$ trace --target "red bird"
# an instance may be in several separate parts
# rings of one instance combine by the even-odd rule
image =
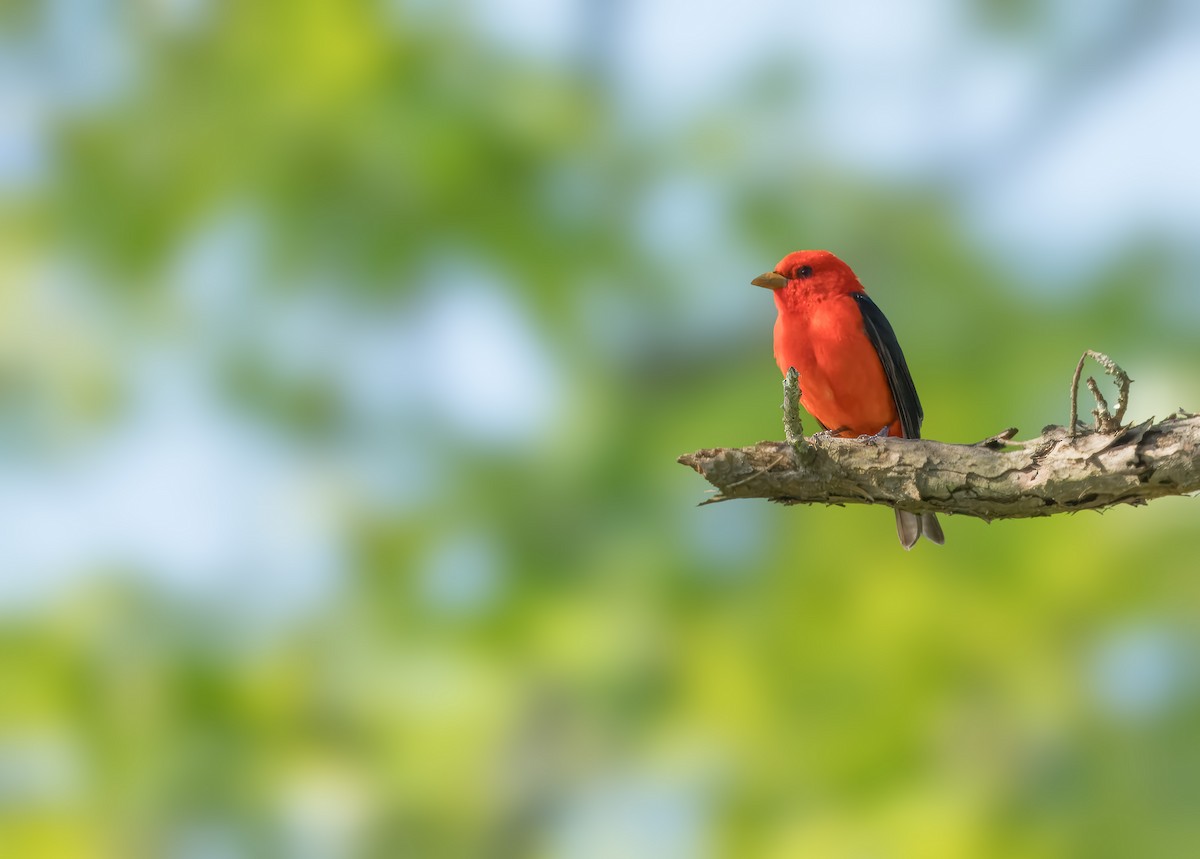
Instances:
[[[774,355],[783,374],[794,366],[799,375],[802,405],[826,430],[843,437],[883,434],[919,439],[923,412],[912,378],[891,325],[868,295],[849,266],[828,251],[812,250],[789,253],[773,270],[754,279],[752,284],[772,289],[779,314],[774,329]],[[945,541],[937,516],[895,510],[897,532],[904,549],[910,549],[922,535],[938,545]]]

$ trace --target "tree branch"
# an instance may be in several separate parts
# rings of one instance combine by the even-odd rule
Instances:
[[[1117,377],[1120,394],[1117,415],[1110,415],[1097,393],[1097,429],[1049,426],[1035,439],[1013,443],[1014,428],[975,444],[950,444],[924,439],[872,438],[848,439],[818,435],[800,445],[767,441],[749,447],[706,449],[679,457],[678,461],[695,469],[719,491],[704,504],[736,498],[766,498],[780,503],[883,504],[905,510],[969,515],[987,520],[1041,516],[1127,504],[1139,505],[1162,496],[1181,495],[1200,490],[1200,416],[1181,412],[1160,421],[1122,427],[1118,423],[1127,399],[1129,379],[1110,359],[1096,352],[1089,353]],[[785,422],[790,422],[789,408],[795,401],[785,394]],[[1072,418],[1078,373],[1072,389]],[[789,428],[799,426],[798,412]]]

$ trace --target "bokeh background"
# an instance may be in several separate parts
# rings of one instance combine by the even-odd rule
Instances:
[[[990,857],[1193,855],[1200,844],[1200,543],[1194,499],[1027,523],[946,519],[947,546],[901,551],[887,509],[792,508],[743,501],[697,509],[707,485],[674,459],[691,449],[780,437],[780,384],[770,345],[773,303],[748,282],[794,248],[830,248],[850,262],[898,330],[924,401],[928,437],[971,442],[1017,424],[1025,437],[1067,419],[1068,379],[1084,348],[1106,350],[1134,376],[1131,419],[1200,407],[1200,10],[1185,0],[755,4],[578,0],[256,0],[50,0],[3,5],[0,64],[0,842],[11,856]]]

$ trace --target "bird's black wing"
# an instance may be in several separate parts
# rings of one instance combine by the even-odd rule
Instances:
[[[851,294],[860,307],[865,330],[883,366],[888,384],[898,411],[904,435],[909,438],[919,438],[923,415],[923,410],[904,356],[891,325],[876,304],[864,292],[856,292]]]

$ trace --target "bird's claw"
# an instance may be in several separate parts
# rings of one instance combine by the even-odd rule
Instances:
[[[889,437],[889,428],[886,424],[876,433],[872,435],[864,434],[857,437],[859,441],[864,441]]]

